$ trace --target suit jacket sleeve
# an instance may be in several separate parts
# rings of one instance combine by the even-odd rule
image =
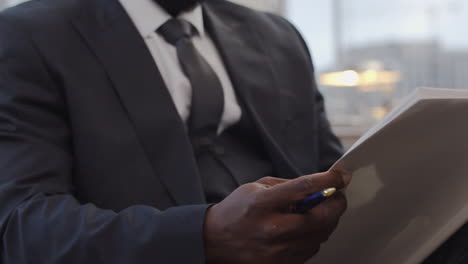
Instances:
[[[310,111],[316,115],[312,117],[316,122],[318,134],[318,171],[327,171],[343,154],[343,150],[341,142],[333,132],[326,114],[324,99],[317,86],[315,78],[313,78],[310,89],[311,89],[314,96],[313,101],[313,105],[314,111]],[[288,21],[282,17],[274,15],[272,15],[275,20],[279,20],[284,25],[294,32],[298,40],[302,45],[309,58],[308,58],[310,65],[311,73],[310,71],[311,76],[315,73],[311,55],[306,43],[297,29]]]
[[[68,263],[204,263],[203,226],[207,205],[177,207],[163,211],[147,206],[134,206],[119,212],[98,208],[92,204],[85,204],[74,198],[73,181],[73,173],[72,138],[69,131],[67,119],[67,108],[59,83],[48,68],[29,35],[8,17],[0,14],[0,233],[0,262],[6,264],[35,263],[39,264]]]

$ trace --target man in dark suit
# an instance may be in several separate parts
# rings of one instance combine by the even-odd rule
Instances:
[[[305,214],[294,213],[294,204],[308,195],[329,187],[343,188],[350,180],[343,172],[325,172],[341,154],[340,144],[331,131],[325,115],[323,101],[314,81],[312,64],[305,44],[293,27],[280,17],[251,10],[222,0],[187,1],[49,0],[35,0],[0,13],[0,222],[2,263],[252,263],[301,263],[315,254],[333,230],[345,208],[345,197],[340,193]]]

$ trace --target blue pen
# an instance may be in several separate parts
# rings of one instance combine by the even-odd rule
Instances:
[[[309,196],[296,204],[295,212],[300,213],[304,213],[309,210],[315,207],[329,198],[337,191],[336,188],[329,188],[327,189]]]

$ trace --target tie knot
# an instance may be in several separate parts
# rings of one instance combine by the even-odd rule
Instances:
[[[195,33],[194,30],[193,26],[187,21],[179,19],[172,18],[162,25],[157,31],[160,34],[164,37],[167,42],[173,45],[176,45],[177,41],[178,41],[183,38],[189,38]]]

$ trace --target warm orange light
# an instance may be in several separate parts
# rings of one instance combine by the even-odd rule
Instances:
[[[353,87],[358,85],[360,79],[359,75],[356,71],[350,70],[346,70],[348,71],[339,72],[335,72],[324,74],[320,77],[320,83],[324,85],[333,86]]]
[[[401,75],[399,72],[389,71],[381,71],[369,70],[359,73],[355,71],[351,70],[346,71],[326,73],[321,75],[319,79],[320,84],[327,86],[346,87],[359,87],[363,92],[367,92],[380,90],[379,87],[369,87],[371,86],[384,85],[395,84],[401,80]],[[383,90],[389,90],[388,86],[381,86],[386,88]]]
[[[388,112],[388,110],[384,107],[374,107],[373,109],[372,107],[371,113],[374,119],[379,120],[381,120]]]

